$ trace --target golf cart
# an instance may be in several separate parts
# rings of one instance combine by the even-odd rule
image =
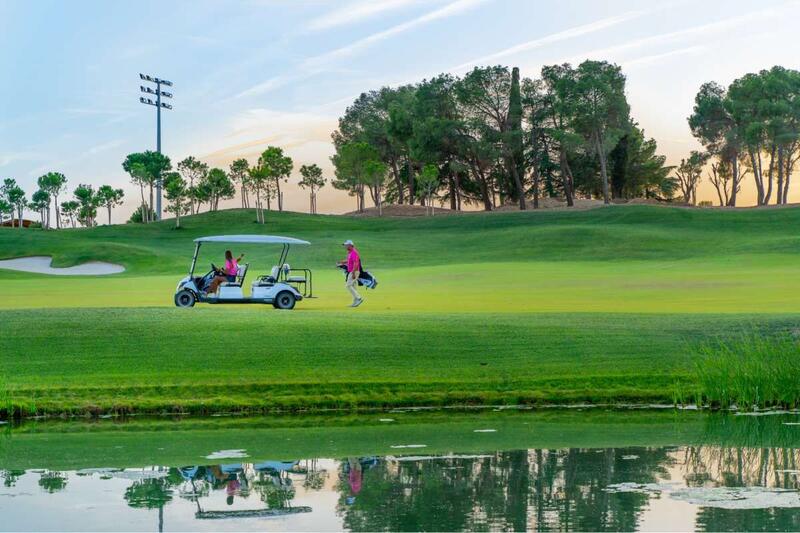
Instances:
[[[270,304],[279,309],[292,309],[297,301],[313,297],[312,274],[308,268],[291,268],[286,262],[291,245],[309,245],[308,241],[288,237],[261,235],[225,235],[204,237],[195,239],[195,249],[189,274],[178,283],[174,298],[175,305],[179,307],[192,307],[197,302],[218,304],[227,303],[251,303]],[[256,244],[277,244],[282,246],[277,264],[273,266],[268,275],[260,275],[252,282],[249,296],[245,296],[243,290],[244,284],[249,268],[249,263],[240,266],[235,282],[225,282],[220,285],[216,294],[208,294],[208,289],[216,275],[222,275],[223,271],[212,263],[211,270],[201,276],[195,276],[195,270],[200,248],[203,243]]]

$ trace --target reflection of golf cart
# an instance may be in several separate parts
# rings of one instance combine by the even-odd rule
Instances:
[[[264,508],[217,510],[205,510],[201,504],[201,499],[210,495],[211,491],[197,486],[194,481],[198,480],[208,487],[208,481],[203,481],[203,476],[209,476],[208,472],[211,467],[182,467],[179,471],[181,475],[191,486],[191,490],[182,491],[185,497],[196,504],[195,518],[200,519],[260,518],[277,517],[295,514],[308,513],[312,511],[311,507],[305,506],[294,506],[290,503],[295,493],[288,494],[281,502],[279,506],[271,505],[269,501],[263,500],[268,506]],[[243,485],[247,482],[243,479],[250,465],[236,464],[229,465],[219,465],[220,471],[227,475],[229,480],[241,479]],[[271,476],[276,475],[275,469],[269,469]],[[289,488],[292,483],[287,479]],[[285,488],[283,484],[279,484],[281,488]],[[232,504],[232,498],[228,504]],[[256,472],[260,471],[256,467]]]
[[[290,246],[294,244],[309,245],[307,241],[286,237],[262,235],[231,235],[203,237],[195,240],[196,245],[189,274],[178,283],[174,299],[177,307],[192,307],[196,302],[215,303],[253,303],[270,304],[279,309],[293,309],[295,302],[307,297],[313,297],[312,274],[309,269],[292,269],[286,262]],[[220,285],[217,294],[207,294],[209,286],[216,275],[222,274],[222,270],[212,263],[210,271],[202,276],[195,276],[195,268],[202,243],[269,244],[281,244],[282,248],[277,264],[273,267],[268,275],[260,275],[252,282],[250,296],[245,296],[243,292],[244,282],[249,269],[249,263],[240,266],[235,282],[225,282]]]
[[[280,508],[271,508],[247,510],[203,510],[198,501],[197,505],[198,509],[195,514],[195,518],[200,519],[219,519],[242,518],[254,518],[277,517],[295,514],[310,513],[313,509],[308,506],[304,506]]]

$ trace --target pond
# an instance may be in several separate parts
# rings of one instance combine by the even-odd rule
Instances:
[[[127,420],[37,422],[0,426],[0,530],[316,530],[393,531],[528,530],[800,530],[800,413],[777,413],[759,416],[654,410],[567,410],[506,410],[497,412],[399,411],[352,415],[245,418],[233,417],[176,420],[135,418]]]

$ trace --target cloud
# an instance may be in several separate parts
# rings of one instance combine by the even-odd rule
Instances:
[[[264,108],[252,108],[236,114],[226,122],[223,129],[231,132],[224,137],[231,144],[219,149],[219,135],[207,139],[199,149],[195,142],[195,152],[203,154],[199,158],[213,165],[226,165],[235,158],[244,157],[254,161],[268,145],[277,145],[285,149],[302,148],[307,145],[330,145],[330,135],[336,126],[336,118],[308,112],[281,111]]]
[[[648,62],[655,62],[672,56],[695,53],[701,48],[707,48],[713,44],[712,35],[716,33],[729,32],[741,26],[761,27],[765,21],[786,15],[786,11],[800,7],[800,0],[793,0],[771,8],[766,8],[678,30],[631,40],[623,43],[603,48],[595,48],[574,55],[548,60],[546,64],[579,63],[587,59],[606,60],[619,63],[627,67],[642,65]],[[678,48],[637,58],[625,59],[626,54],[637,50],[689,40],[696,38],[702,39],[702,45]],[[524,72],[537,73],[545,63],[537,62],[519,66]]]
[[[253,148],[266,148],[268,145],[277,143],[278,139],[280,139],[280,135],[270,135],[270,136],[258,138],[253,140],[228,146],[200,156],[200,160],[221,161],[244,155],[252,151]]]
[[[63,112],[74,115],[116,115],[122,111],[112,109],[94,108],[65,108]]]
[[[454,16],[477,7],[489,0],[456,0],[442,7],[410,20],[364,38],[311,59],[312,62],[322,63],[330,60],[349,56],[378,42],[429,23]]]
[[[662,60],[677,56],[699,54],[707,51],[707,47],[703,46],[690,46],[657,54],[653,54],[644,56],[630,60],[622,61],[623,66],[627,69],[642,66],[650,65],[661,62]]]
[[[416,4],[420,4],[422,0],[362,0],[357,2],[351,2],[311,20],[306,28],[312,31],[318,31],[330,29],[336,27],[355,23],[364,20],[376,17],[384,13],[391,11],[399,10]]]
[[[85,153],[88,155],[93,155],[109,150],[113,149],[122,145],[126,142],[123,138],[110,141],[88,148]]]
[[[566,62],[575,62],[587,57],[600,58],[606,58],[618,53],[648,46],[669,43],[696,37],[701,37],[707,42],[710,34],[734,29],[745,24],[750,25],[782,15],[787,9],[800,7],[800,1],[791,1],[772,8],[764,8],[747,13],[679,30],[633,40],[622,44],[600,49],[596,49],[584,55],[577,55]]]
[[[0,167],[3,167],[15,162],[20,161],[34,161],[41,158],[41,154],[35,152],[25,151],[27,152],[6,153],[0,154]]]
[[[336,123],[336,118],[307,112],[282,111],[264,108],[252,108],[237,114],[228,122],[232,132],[231,137],[240,137],[252,134],[261,135],[266,131],[273,135],[277,135],[276,139],[299,138],[313,138],[311,134],[320,124],[331,125]],[[322,138],[327,141],[332,130],[329,128]],[[305,130],[310,127],[310,131]]]
[[[201,35],[185,33],[183,34],[179,33],[177,34],[171,33],[166,35],[178,41],[185,41],[200,46],[216,46],[224,43],[224,40],[219,38],[213,37],[206,35]]]
[[[292,74],[280,74],[252,87],[238,93],[234,98],[247,97],[265,93],[295,81],[302,80],[329,70],[328,63],[354,54],[375,44],[376,43],[426,24],[439,20],[454,16],[474,8],[490,0],[456,0],[418,17],[373,34],[346,45],[313,57],[308,58],[295,67]]]
[[[464,63],[452,68],[451,71],[459,71],[480,64],[491,64],[497,60],[502,58],[524,52],[605,29],[642,16],[646,11],[633,11],[624,14],[605,18],[586,24],[574,27],[552,34],[522,43]]]
[[[103,126],[125,121],[136,115],[137,114],[129,110],[105,108],[91,108],[73,107],[71,108],[66,108],[61,111],[64,113],[80,117],[90,117],[94,119],[97,117],[108,117],[106,121],[102,123]]]
[[[115,139],[110,141],[89,147],[82,151],[73,151],[74,156],[60,161],[51,160],[29,171],[28,175],[32,177],[38,176],[46,172],[54,170],[63,171],[69,170],[101,153],[108,151],[123,145],[127,141],[124,139]]]

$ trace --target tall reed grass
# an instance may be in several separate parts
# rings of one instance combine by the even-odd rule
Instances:
[[[698,382],[697,401],[702,404],[724,408],[735,406],[744,409],[776,407],[791,408],[800,406],[800,341],[788,333],[775,336],[750,333],[732,339],[700,346],[696,367]]]

